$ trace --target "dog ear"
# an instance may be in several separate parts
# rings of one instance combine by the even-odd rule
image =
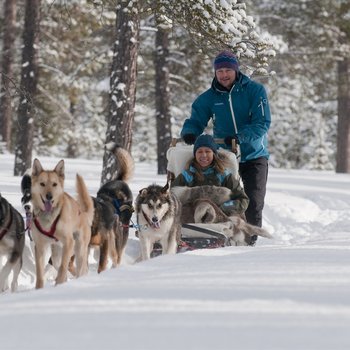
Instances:
[[[63,159],[59,161],[54,169],[54,173],[55,171],[58,175],[60,177],[64,178],[65,175],[64,174],[65,169],[64,165],[64,161]]]
[[[147,188],[144,188],[140,190],[139,193],[142,198],[144,198],[147,194]]]
[[[32,171],[32,175],[34,176],[38,176],[43,170],[43,168],[40,162],[36,157],[33,162]]]
[[[169,191],[169,182],[167,182],[165,186],[161,189],[161,193],[165,194],[166,193]]]

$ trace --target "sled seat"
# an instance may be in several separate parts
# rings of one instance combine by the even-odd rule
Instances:
[[[166,156],[168,161],[167,170],[168,177],[168,181],[171,181],[177,177],[186,167],[186,165],[193,156],[193,145],[188,145],[183,143],[181,138],[173,138],[170,146],[167,152]],[[226,165],[227,169],[231,171],[235,178],[239,180],[239,176],[238,171],[239,167],[237,157],[233,147],[233,152],[223,148],[219,148],[218,151],[219,157],[225,160]],[[224,141],[220,139],[215,139],[216,143],[221,143]]]

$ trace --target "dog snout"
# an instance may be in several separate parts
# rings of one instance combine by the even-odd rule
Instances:
[[[51,201],[53,197],[51,192],[48,192],[46,195],[46,199],[50,201]]]
[[[158,217],[157,216],[153,216],[152,219],[153,224],[154,223],[158,222]]]
[[[130,211],[125,211],[120,214],[121,223],[122,222],[124,224],[129,224],[132,214]]]

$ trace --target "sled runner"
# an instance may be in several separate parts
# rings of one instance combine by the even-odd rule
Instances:
[[[198,249],[210,249],[223,247],[229,245],[228,239],[225,234],[219,231],[214,230],[208,227],[204,224],[182,224],[181,236],[181,240],[177,248],[177,253],[182,253],[188,251],[192,251]],[[150,257],[158,256],[162,254],[162,248],[160,244],[156,243]]]
[[[200,249],[207,248],[215,248],[224,247],[227,242],[227,237],[223,233],[209,228],[202,224],[182,224],[182,228],[181,243],[178,248],[178,252],[182,252],[190,250]]]

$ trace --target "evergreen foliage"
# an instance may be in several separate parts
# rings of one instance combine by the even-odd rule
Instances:
[[[189,116],[191,104],[196,96],[209,87],[213,76],[212,59],[220,49],[231,48],[240,58],[242,71],[266,84],[272,111],[272,122],[269,137],[272,165],[278,167],[321,169],[334,169],[337,138],[337,62],[350,56],[350,2],[343,0],[248,0],[244,1],[226,0],[140,0],[141,25],[138,62],[137,89],[132,151],[134,158],[138,161],[156,161],[156,131],[153,58],[155,41],[155,13],[169,30],[169,55],[171,124],[173,137],[177,137],[184,120]],[[39,46],[39,76],[35,123],[34,150],[36,154],[69,157],[102,158],[106,135],[109,85],[111,69],[116,7],[118,0],[43,1],[41,15],[41,34]],[[18,33],[16,43],[14,90],[20,79],[21,34],[23,27],[23,11],[18,11]],[[13,102],[18,107],[18,95],[12,92]],[[12,129],[15,134],[18,121],[14,120]],[[18,0],[18,8],[24,4],[23,0]],[[0,17],[4,14],[1,8]]]

